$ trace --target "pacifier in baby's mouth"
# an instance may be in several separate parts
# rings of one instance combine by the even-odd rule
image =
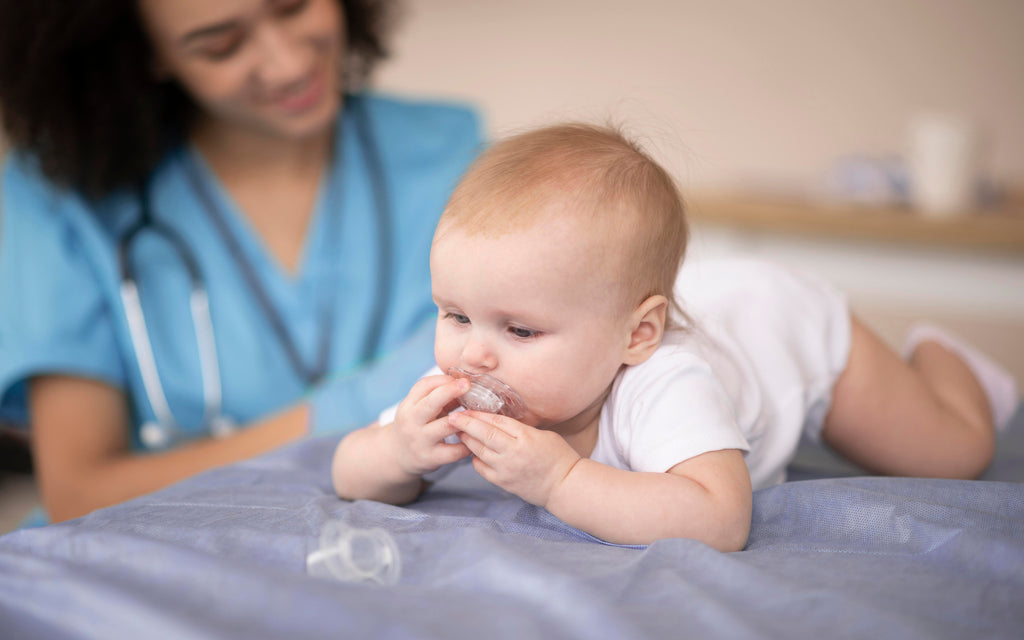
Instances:
[[[452,366],[446,373],[453,378],[464,378],[470,381],[470,389],[457,399],[461,406],[465,409],[503,415],[519,421],[525,414],[525,404],[517,393],[506,384],[486,374],[474,374]]]

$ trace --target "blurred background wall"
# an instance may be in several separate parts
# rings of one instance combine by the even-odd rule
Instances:
[[[376,88],[397,94],[466,100],[480,107],[490,137],[565,118],[620,122],[673,172],[689,196],[705,191],[813,196],[827,189],[838,162],[843,158],[900,158],[907,150],[911,123],[919,113],[948,113],[976,124],[984,147],[979,163],[989,181],[1006,191],[1024,193],[1024,2],[1017,0],[637,0],[404,0],[394,37],[392,58],[378,70]],[[695,223],[691,256],[736,254],[765,256],[819,272],[848,291],[857,310],[896,345],[908,324],[923,316],[944,322],[999,356],[1024,380],[1024,251],[855,238],[803,236],[706,225]]]
[[[980,167],[990,182],[1010,192],[1024,190],[1024,3],[1019,0],[770,0],[635,0],[627,3],[604,0],[407,0],[394,39],[392,59],[381,68],[376,85],[384,91],[467,100],[481,108],[491,137],[564,118],[621,122],[671,169],[688,195],[705,191],[813,196],[827,189],[838,162],[845,158],[902,158],[907,152],[912,121],[920,114],[936,112],[956,116],[976,125],[981,141]],[[1024,379],[1024,248],[1005,250],[843,237],[812,237],[701,225],[695,224],[692,255],[746,254],[768,257],[817,271],[847,289],[857,310],[896,346],[908,325],[922,317],[939,320],[995,354]]]
[[[910,120],[917,112],[937,110],[961,114],[975,120],[990,139],[988,158],[993,178],[1024,184],[1024,3],[1019,0],[765,0],[509,0],[408,0],[394,42],[394,59],[380,70],[378,86],[397,91],[468,99],[482,108],[494,135],[564,116],[619,119],[656,138],[662,154],[686,186],[742,186],[772,182],[795,190],[812,185],[835,158],[854,152],[876,154],[903,152]]]
[[[986,167],[994,181],[1024,186],[1024,2],[1017,0],[633,0],[403,0],[390,59],[379,71],[376,86],[389,91],[468,100],[481,107],[492,136],[566,116],[623,121],[656,142],[654,151],[688,187],[742,187],[770,185],[795,190],[813,188],[833,161],[848,154],[897,154],[905,151],[909,122],[920,111],[939,111],[962,115],[977,123],[987,140]]]

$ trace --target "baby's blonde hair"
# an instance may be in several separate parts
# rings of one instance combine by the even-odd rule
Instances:
[[[633,308],[652,295],[665,295],[678,318],[685,318],[673,295],[675,280],[685,254],[688,232],[682,196],[669,174],[617,128],[580,123],[566,123],[537,129],[501,140],[485,151],[472,165],[452,195],[439,223],[438,237],[453,227],[463,232],[495,237],[529,227],[552,210],[551,203],[565,204],[557,212],[581,216],[591,230],[602,231],[617,242],[608,260],[618,260],[620,273],[615,275],[624,294],[623,302]]]

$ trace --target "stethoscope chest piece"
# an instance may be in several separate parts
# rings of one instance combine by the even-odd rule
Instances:
[[[173,439],[170,432],[158,423],[151,421],[144,422],[140,428],[139,435],[140,441],[145,448],[152,450],[165,449],[170,445]]]
[[[163,425],[155,421],[147,421],[141,425],[139,433],[139,440],[144,447],[151,450],[163,450],[191,439],[176,425]],[[223,438],[237,431],[237,425],[225,416],[219,415],[212,418],[205,427],[213,438]]]

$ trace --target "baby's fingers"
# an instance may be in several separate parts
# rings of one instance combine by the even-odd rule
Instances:
[[[460,431],[470,436],[481,444],[481,446],[500,454],[516,443],[516,437],[510,433],[515,422],[502,416],[467,411],[449,414],[448,420],[451,425]]]
[[[436,450],[435,461],[438,467],[458,461],[472,454],[470,450],[462,441],[454,444],[445,443],[439,444]]]
[[[441,418],[424,425],[420,435],[423,439],[426,465],[433,469],[454,462],[471,454],[470,449],[459,439],[453,438],[455,431],[448,423],[447,419]]]
[[[448,413],[452,404],[469,389],[470,384],[468,380],[462,379],[450,379],[450,381],[435,388],[418,403],[418,407],[427,415],[432,418]]]
[[[450,376],[439,374],[424,377],[414,383],[406,397],[406,401],[413,403],[418,403],[435,390],[440,387],[450,383],[452,379]]]
[[[469,382],[463,379],[455,380],[447,376],[432,376],[418,381],[407,396],[400,411],[411,411],[413,419],[422,424],[447,413],[446,409],[454,403],[456,399],[468,390]]]

